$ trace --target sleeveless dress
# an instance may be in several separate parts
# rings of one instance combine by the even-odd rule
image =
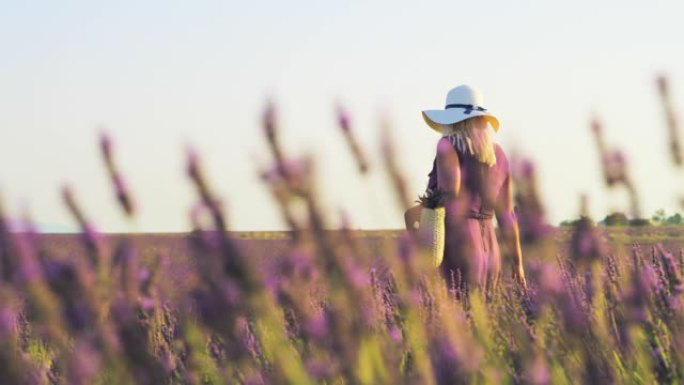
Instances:
[[[444,257],[440,269],[450,285],[460,288],[472,287],[473,285],[487,289],[492,288],[497,284],[501,269],[501,255],[493,222],[495,207],[509,176],[509,164],[503,151],[499,145],[495,144],[496,163],[491,167],[481,162],[467,151],[460,151],[456,145],[454,148],[458,156],[461,178],[461,185],[459,194],[454,201],[446,205],[445,231],[446,235]],[[440,188],[437,170],[437,158],[429,175],[428,189],[434,190]]]

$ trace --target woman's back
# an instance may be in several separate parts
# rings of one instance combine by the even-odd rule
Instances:
[[[495,144],[496,164],[489,166],[481,162],[474,156],[467,152],[459,151],[455,145],[454,149],[458,157],[458,163],[460,170],[462,189],[460,200],[465,201],[467,208],[467,214],[477,215],[478,213],[493,216],[497,199],[509,173],[509,164],[504,152],[498,144]],[[436,158],[429,176],[428,189],[434,191],[438,189],[437,164]]]
[[[477,283],[480,287],[493,287],[498,281],[501,268],[501,255],[493,222],[497,203],[501,197],[501,193],[509,176],[509,166],[508,161],[501,147],[495,144],[494,149],[497,162],[491,166],[483,163],[467,151],[459,150],[458,146],[452,145],[459,161],[454,166],[459,168],[461,189],[456,200],[447,205],[445,228],[447,236],[443,261],[441,268],[446,277],[462,281],[453,283],[460,285],[468,281]],[[433,190],[443,189],[438,178],[437,159],[435,159],[427,187]]]

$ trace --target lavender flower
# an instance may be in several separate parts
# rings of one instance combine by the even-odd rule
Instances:
[[[400,170],[401,169],[398,163],[398,158],[395,147],[391,140],[390,129],[389,124],[387,120],[382,120],[381,123],[382,136],[381,141],[381,153],[382,153],[386,169],[391,179],[395,194],[397,198],[399,207],[402,212],[409,207],[409,203],[410,201],[405,179]]]
[[[96,266],[104,264],[105,253],[104,246],[104,239],[91,222],[87,220],[80,207],[77,203],[72,190],[69,186],[65,186],[62,191],[62,196],[65,203],[70,212],[77,222],[81,230],[81,236],[84,246],[86,247],[87,255],[92,266]]]
[[[668,78],[664,75],[657,76],[657,84],[663,110],[668,130],[668,138],[671,157],[674,164],[679,167],[682,166],[682,151],[681,149],[679,128],[678,123],[671,100],[668,82]]]
[[[602,126],[598,119],[594,119],[591,124],[592,131],[595,137],[601,161],[604,178],[607,187],[611,188],[620,185],[624,186],[630,195],[631,207],[632,215],[635,220],[639,221],[641,217],[641,213],[638,195],[634,184],[628,175],[626,157],[620,150],[609,150],[604,142]]]
[[[117,200],[124,212],[128,217],[132,217],[135,211],[133,202],[127,186],[121,174],[114,163],[113,154],[113,146],[111,137],[106,133],[102,132],[100,136],[100,146],[107,171],[114,186]]]
[[[515,182],[516,192],[514,198],[517,210],[516,213],[521,233],[521,240],[525,243],[534,243],[545,238],[550,232],[550,228],[545,218],[545,210],[538,191],[537,180],[534,164],[528,160],[515,160],[513,163],[513,175]]]
[[[361,174],[367,174],[369,167],[367,159],[358,141],[351,128],[351,119],[348,112],[341,106],[337,106],[337,112],[338,124],[352,153],[357,164],[358,169]]]

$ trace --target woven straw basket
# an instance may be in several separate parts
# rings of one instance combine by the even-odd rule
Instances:
[[[432,253],[432,260],[435,267],[438,267],[442,262],[444,252],[445,240],[445,207],[429,208],[423,207],[421,211],[419,231],[420,238],[429,248],[431,245]]]

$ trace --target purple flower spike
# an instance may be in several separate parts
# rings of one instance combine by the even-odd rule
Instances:
[[[102,132],[100,136],[100,148],[103,155],[106,161],[107,160],[112,159],[112,140],[109,134],[105,132]]]
[[[348,113],[342,106],[338,106],[337,109],[337,114],[338,122],[339,126],[343,132],[347,133],[350,132],[351,128],[351,121],[350,117]]]
[[[188,148],[186,151],[186,171],[188,176],[192,179],[196,179],[199,175],[199,156],[197,152],[194,148]]]
[[[668,84],[668,80],[666,76],[664,75],[659,75],[656,80],[657,81],[658,89],[660,94],[666,96],[669,94]]]
[[[381,122],[381,150],[386,168],[392,182],[396,197],[400,208],[402,212],[410,206],[411,199],[408,197],[410,196],[407,190],[406,180],[401,170],[397,157],[397,152],[392,141],[391,128],[387,120],[383,119]]]
[[[107,133],[103,132],[100,136],[100,147],[107,171],[114,186],[116,198],[125,214],[130,217],[134,215],[134,205],[124,180],[114,162],[113,155],[113,145],[111,137]]]
[[[93,224],[88,221],[76,201],[73,191],[69,186],[65,186],[62,191],[63,200],[72,215],[76,220],[82,232],[81,236],[85,247],[86,247],[92,266],[97,266],[104,257],[103,253],[104,241],[103,237],[96,229]]]
[[[329,324],[325,310],[317,313],[310,318],[306,324],[306,331],[308,335],[314,338],[319,339],[323,339],[328,334],[329,330]]]
[[[544,359],[541,355],[536,355],[534,359],[530,362],[526,370],[526,378],[529,384],[538,385],[545,385],[551,383],[551,375],[547,364]]]
[[[402,341],[403,337],[403,333],[402,333],[401,329],[394,325],[392,325],[389,330],[388,333],[391,340],[395,342],[399,342]]]
[[[534,243],[542,239],[550,232],[550,228],[546,220],[546,213],[540,197],[534,163],[526,159],[519,160],[514,158],[513,165],[513,176],[515,179],[516,193],[514,197],[517,208],[516,214],[520,228],[521,236],[521,240],[525,243]]]
[[[582,217],[575,222],[570,242],[570,249],[572,257],[575,263],[588,265],[595,261],[599,260],[606,252],[606,247],[593,223],[591,219],[587,217]]]
[[[69,384],[80,385],[92,384],[95,380],[100,371],[102,363],[100,353],[92,346],[91,342],[81,339],[75,343],[73,358],[72,356],[68,364],[68,370],[67,374]]]
[[[19,315],[17,309],[13,306],[5,302],[12,296],[7,295],[8,298],[2,298],[3,300],[0,306],[0,341],[4,340],[10,336],[16,335],[17,331]],[[5,293],[0,293],[4,297],[5,297]]]
[[[337,116],[338,124],[355,159],[360,173],[364,174],[368,172],[369,166],[366,156],[357,139],[354,135],[351,128],[351,121],[350,114],[342,106],[338,105],[337,110]]]
[[[672,159],[676,166],[681,166],[683,162],[682,153],[679,135],[679,124],[671,100],[669,91],[668,80],[666,76],[662,75],[657,78],[657,83],[663,109],[668,130],[670,151]]]
[[[271,101],[269,101],[266,106],[263,113],[263,121],[262,119],[264,131],[269,141],[275,139],[276,131],[276,111],[275,104]]]

